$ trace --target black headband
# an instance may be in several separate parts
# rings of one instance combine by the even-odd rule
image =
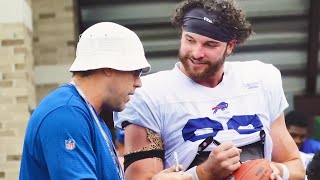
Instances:
[[[188,32],[191,32],[205,36],[219,41],[225,42],[229,42],[234,38],[231,32],[228,31],[222,27],[217,24],[218,20],[218,16],[216,13],[212,12],[208,12],[205,10],[201,8],[195,8],[190,11],[184,16],[183,25],[183,29]]]

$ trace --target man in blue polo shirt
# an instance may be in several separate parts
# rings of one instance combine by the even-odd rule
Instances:
[[[36,179],[44,180],[49,179],[91,179],[114,180],[124,180],[123,171],[119,163],[109,129],[99,115],[102,110],[117,111],[122,111],[137,87],[141,87],[140,73],[149,72],[150,66],[145,57],[141,41],[133,31],[114,23],[108,22],[103,22],[94,25],[87,29],[81,36],[77,45],[76,59],[69,70],[73,74],[70,83],[63,85],[49,94],[42,100],[33,113],[30,119],[26,130],[19,179],[23,180]],[[177,172],[172,168],[158,174],[154,179],[191,179],[191,176],[185,173]]]

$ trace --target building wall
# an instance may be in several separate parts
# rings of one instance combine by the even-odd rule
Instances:
[[[56,77],[62,76],[53,71],[45,71],[49,68],[63,66],[69,67],[75,58],[75,52],[76,32],[74,4],[74,0],[60,0],[56,1],[48,0],[32,0],[33,21],[34,35],[33,40],[34,44],[35,68],[36,95],[37,95],[36,101],[37,103],[48,93],[67,81],[62,82],[56,81]],[[64,74],[66,74],[65,79],[69,79],[71,75],[66,67]],[[39,83],[39,79],[46,79],[46,81]],[[41,73],[37,73],[39,70]]]
[[[29,117],[29,109],[35,106],[35,95],[33,74],[33,69],[34,59],[32,51],[32,23],[30,1],[20,0],[13,0],[11,1],[0,1],[0,8],[0,77],[0,179],[18,179],[19,170],[24,134]]]

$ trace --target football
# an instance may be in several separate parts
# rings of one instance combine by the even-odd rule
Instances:
[[[254,159],[256,160],[252,160],[244,162],[237,170],[233,172],[234,173],[227,178],[229,180],[269,180],[270,178],[270,176],[273,170],[271,168],[269,162],[265,159]]]

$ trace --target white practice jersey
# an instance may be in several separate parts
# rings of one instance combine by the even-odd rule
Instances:
[[[300,157],[304,166],[305,171],[306,170],[309,163],[311,162],[314,155],[313,153],[306,153],[299,151],[300,155]]]
[[[224,66],[224,74],[223,79],[219,85],[213,88],[209,88],[198,84],[189,78],[179,69],[180,63],[177,63],[173,69],[168,71],[163,71],[142,77],[142,88],[138,88],[127,105],[124,111],[118,113],[114,113],[114,118],[115,126],[121,128],[122,122],[127,121],[150,129],[161,134],[164,145],[165,155],[165,166],[166,168],[174,165],[174,159],[173,152],[177,152],[181,163],[186,170],[194,159],[198,150],[198,146],[207,136],[212,136],[220,142],[232,141],[238,147],[250,144],[257,142],[260,138],[259,131],[264,130],[266,134],[264,153],[266,159],[271,159],[272,143],[269,133],[271,123],[288,107],[288,104],[283,91],[280,71],[271,64],[265,64],[259,61],[248,61],[246,62],[226,62]],[[210,151],[216,146],[212,144],[205,149],[205,151]]]

